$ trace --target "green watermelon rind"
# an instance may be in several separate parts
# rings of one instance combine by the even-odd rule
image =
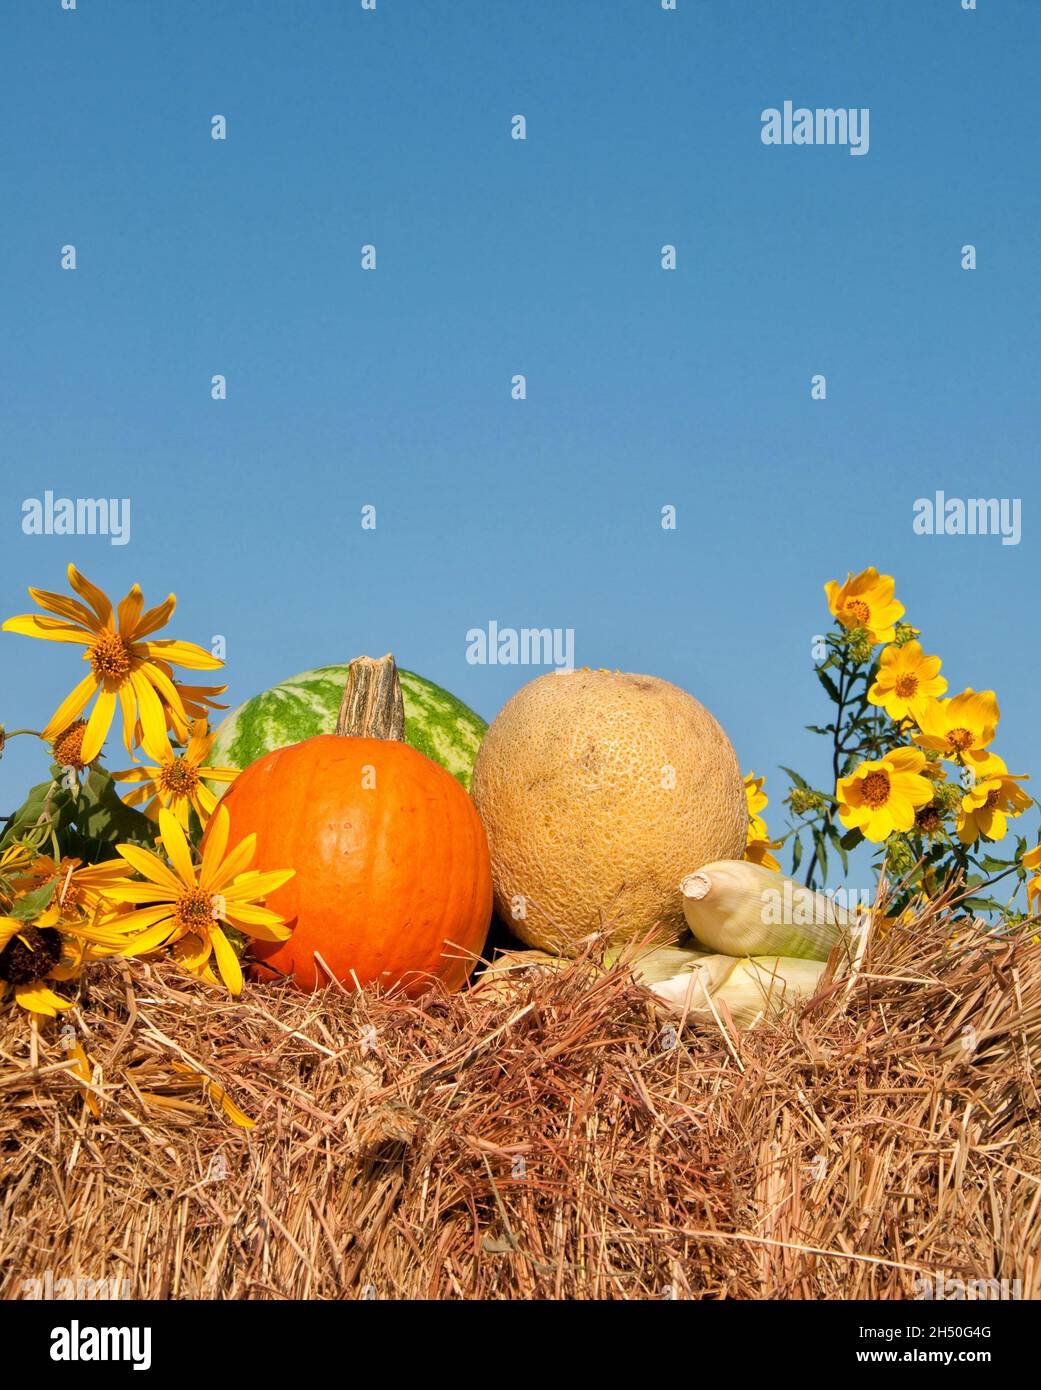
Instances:
[[[208,762],[210,766],[243,769],[271,750],[334,731],[348,671],[347,664],[326,666],[303,672],[258,695],[229,712],[217,729]],[[488,724],[447,691],[417,674],[398,668],[404,704],[406,742],[447,769],[468,791],[475,757]],[[227,785],[213,783],[213,790],[219,795]]]

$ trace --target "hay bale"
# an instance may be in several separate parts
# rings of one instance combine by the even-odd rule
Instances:
[[[165,964],[119,963],[93,969],[74,1017],[97,1071],[90,1092],[72,1074],[53,1029],[34,1033],[17,1010],[0,1017],[0,1296],[21,1297],[25,1277],[118,1278],[133,1298],[911,1298],[917,1275],[1018,1281],[1022,1298],[1041,1296],[1041,1148],[1036,1130],[1041,1029],[1041,947],[1029,932],[1001,939],[940,904],[872,939],[853,978],[833,978],[803,1010],[742,1034],[723,1011],[718,1026],[677,1026],[621,964],[602,974],[580,960],[557,972],[520,972],[510,986],[412,1002],[331,990],[318,997],[264,985],[230,1001]],[[250,1131],[233,1124],[221,1093],[257,1122]]]

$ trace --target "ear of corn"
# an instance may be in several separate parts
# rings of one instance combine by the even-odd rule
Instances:
[[[741,956],[680,946],[660,946],[634,955],[630,947],[608,949],[601,966],[591,959],[584,964],[593,978],[620,960],[632,970],[634,978],[649,989],[660,1001],[691,1020],[710,1023],[719,1017],[719,1004],[724,1001],[734,1021],[744,1029],[814,995],[827,964],[825,960],[770,954]],[[539,950],[521,950],[502,953],[477,981],[476,990],[506,996],[516,981],[576,966],[574,961]],[[767,870],[774,882],[779,875]]]
[[[684,915],[698,945],[712,951],[740,957],[773,955],[825,961],[835,943],[848,935],[856,919],[828,897],[807,888],[766,867],[746,861],[727,860],[706,864],[681,882]]]
[[[632,965],[634,975],[645,985],[653,985],[689,971],[695,963],[713,958],[711,952],[688,946],[656,946],[635,953],[628,947],[608,949],[604,957],[605,965],[610,966],[622,958]]]
[[[655,959],[662,953],[654,952],[636,964],[634,972],[662,1002],[694,1019],[709,1021],[717,1015],[720,1001],[725,1002],[735,1022],[742,1027],[751,1027],[762,1018],[775,1015],[785,1008],[812,997],[827,966],[824,961],[772,956],[736,958],[727,955],[680,951],[669,953],[688,956],[682,968],[669,975],[664,972],[673,968],[678,962]]]
[[[526,950],[513,950],[500,953],[475,981],[473,988],[481,990],[483,994],[507,997],[513,985],[522,980],[558,971],[564,968],[571,962],[566,958],[536,949]]]

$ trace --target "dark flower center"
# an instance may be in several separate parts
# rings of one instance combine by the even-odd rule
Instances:
[[[40,928],[26,924],[8,943],[0,953],[0,979],[14,985],[26,984],[46,977],[61,958],[62,940],[60,932],[53,928]]]

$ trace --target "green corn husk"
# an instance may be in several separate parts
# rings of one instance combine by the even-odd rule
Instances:
[[[707,864],[685,878],[680,885],[685,919],[699,946],[731,956],[776,956],[825,961],[837,942],[848,939],[859,919],[826,896],[796,883],[774,870],[743,860],[725,860]]]

